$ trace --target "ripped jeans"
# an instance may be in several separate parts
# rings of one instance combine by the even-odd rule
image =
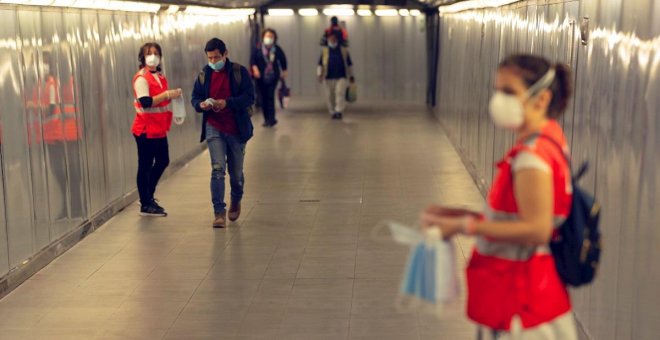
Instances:
[[[221,132],[209,124],[206,124],[206,137],[212,165],[212,169],[210,185],[213,207],[216,214],[224,213],[226,209],[226,204],[224,200],[225,192],[225,175],[228,169],[230,179],[231,193],[231,200],[239,203],[243,195],[244,181],[243,166],[246,144],[241,142],[237,136],[228,135]]]

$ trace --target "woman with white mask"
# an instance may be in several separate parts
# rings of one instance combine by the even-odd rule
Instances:
[[[277,44],[278,38],[276,31],[267,27],[262,34],[262,40],[252,52],[250,64],[251,66],[252,75],[256,81],[257,89],[261,99],[261,103],[264,119],[263,127],[272,127],[277,124],[275,104],[275,91],[280,79],[283,83],[287,76],[287,68],[288,68],[286,56],[282,48]]]
[[[133,78],[134,102],[136,113],[132,128],[132,132],[137,143],[138,155],[138,163],[137,184],[141,206],[140,216],[167,216],[165,209],[158,204],[154,198],[154,194],[159,180],[169,163],[169,154],[167,136],[171,126],[173,116],[170,106],[171,99],[181,97],[182,89],[169,89],[167,80],[162,71],[161,65],[162,51],[160,45],[154,42],[149,42],[142,46],[138,55],[139,69]]]
[[[497,165],[498,171],[488,196],[484,215],[433,205],[422,212],[421,221],[426,228],[439,228],[446,239],[458,234],[475,235],[477,240],[467,271],[468,301],[467,316],[479,325],[478,339],[523,339],[572,340],[577,338],[569,295],[556,270],[554,260],[548,246],[553,233],[570,212],[572,194],[570,168],[567,161],[568,147],[560,124],[556,121],[564,112],[572,93],[570,69],[565,65],[552,63],[541,57],[529,55],[514,55],[503,60],[498,68],[495,80],[495,91],[489,103],[490,115],[497,127],[512,130],[516,135],[516,142]]]

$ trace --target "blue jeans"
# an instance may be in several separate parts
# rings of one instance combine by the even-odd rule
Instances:
[[[212,169],[210,185],[212,198],[213,207],[216,214],[224,213],[226,209],[226,203],[224,202],[226,169],[228,169],[230,180],[232,202],[239,202],[242,198],[244,190],[244,181],[243,166],[246,144],[240,142],[239,137],[225,134],[219,131],[211,125],[207,123],[206,128],[206,137],[212,165]]]

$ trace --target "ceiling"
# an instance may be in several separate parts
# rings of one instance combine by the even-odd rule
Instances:
[[[415,8],[428,7],[434,7],[445,4],[456,2],[458,0],[342,0],[344,1],[323,0],[232,0],[161,0],[160,3],[166,4],[189,5],[207,6],[229,8],[248,8],[271,7],[307,7],[344,4],[355,5],[379,5],[403,7]],[[152,0],[142,0],[144,1],[155,2]]]

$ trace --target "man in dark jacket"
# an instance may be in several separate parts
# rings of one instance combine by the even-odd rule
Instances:
[[[339,45],[337,37],[333,34],[328,34],[328,46],[322,48],[322,53],[319,59],[317,70],[317,74],[320,82],[324,84],[326,95],[328,109],[333,119],[342,119],[346,104],[345,94],[349,84],[356,82],[353,74],[352,61],[348,49]]]
[[[207,42],[205,49],[208,63],[197,78],[193,90],[191,102],[196,111],[203,113],[201,140],[207,142],[212,164],[211,185],[212,200],[215,216],[213,223],[213,228],[225,228],[227,211],[224,199],[226,169],[229,173],[231,190],[231,202],[228,215],[230,221],[236,221],[240,215],[244,184],[243,163],[247,141],[252,137],[253,127],[250,118],[249,109],[254,102],[254,88],[247,69],[241,65],[232,63],[228,58],[228,53],[225,43],[216,37]]]

